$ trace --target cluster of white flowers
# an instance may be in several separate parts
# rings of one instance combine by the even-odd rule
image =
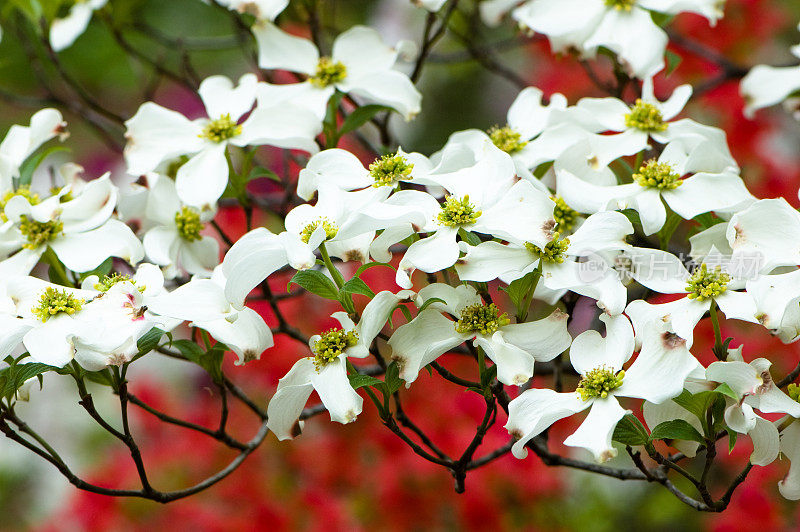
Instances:
[[[500,384],[524,390],[509,403],[508,432],[517,438],[512,453],[524,458],[527,444],[558,420],[590,408],[587,418],[564,444],[588,449],[600,462],[616,455],[613,433],[628,412],[617,398],[640,398],[644,420],[690,453],[723,428],[753,438],[752,464],[766,465],[783,453],[800,461],[800,388],[779,389],[764,357],[745,363],[741,346],[732,350],[720,337],[718,311],[730,319],[760,324],[787,343],[800,339],[800,214],[783,199],[757,199],[747,190],[721,130],[685,118],[675,120],[692,94],[691,86],[679,86],[665,102],[656,98],[652,75],[662,68],[666,36],[650,13],[696,12],[715,22],[720,15],[720,1],[529,0],[512,11],[515,21],[549,37],[555,49],[575,48],[588,57],[604,46],[641,81],[641,97],[630,103],[614,98],[583,98],[572,105],[558,93],[545,104],[540,89],[525,88],[510,107],[505,125],[457,132],[433,155],[395,150],[364,164],[356,154],[336,147],[320,151],[320,135],[345,96],[349,105],[377,104],[410,120],[420,112],[421,93],[395,63],[411,50],[404,42],[390,48],[373,29],[357,25],[338,36],[328,58],[309,40],[288,34],[272,22],[288,1],[220,1],[227,7],[254,15],[259,67],[300,73],[298,83],[271,85],[245,73],[236,84],[224,76],[207,77],[198,88],[207,116],[193,120],[149,101],[127,122],[126,172],[141,178],[122,195],[107,175],[84,182],[80,167],[67,163],[51,176],[27,165],[43,144],[66,133],[61,114],[49,108],[34,114],[29,127],[14,126],[0,145],[0,357],[28,352],[29,360],[61,368],[74,361],[89,372],[127,363],[142,354],[139,343],[151,330],[172,331],[185,321],[213,336],[246,363],[273,345],[272,333],[260,315],[246,305],[249,294],[277,271],[299,270],[294,280],[310,292],[339,301],[345,311],[332,314],[341,326],[310,337],[309,350],[280,382],[268,408],[268,427],[282,440],[296,435],[305,403],[315,390],[335,422],[350,423],[362,412],[362,399],[352,378],[359,375],[350,360],[369,357],[377,344],[408,387],[431,362],[464,344]],[[220,244],[206,230],[225,191],[242,192],[248,176],[233,172],[233,161],[262,145],[308,153],[297,180],[297,195],[305,201],[286,214],[282,233],[258,227],[234,243],[220,261]],[[743,83],[752,109],[778,102],[800,87],[797,67],[785,72],[759,66]],[[532,388],[535,367],[567,353],[578,378],[575,391]],[[691,352],[695,326],[708,314],[715,328],[717,361],[705,368]],[[594,330],[567,331],[576,297],[594,299],[605,336]],[[375,293],[359,276],[364,267],[397,259],[396,289]],[[682,247],[673,237],[682,221],[701,229],[688,240],[688,257],[670,253]],[[796,465],[779,487],[783,496],[800,499],[800,466]],[[480,4],[489,23],[520,2],[492,0]],[[696,415],[695,401],[719,402],[721,415]],[[82,22],[104,2],[76,3]],[[646,302],[649,291],[676,296],[667,303]],[[492,300],[489,282],[501,287],[509,296]],[[355,309],[354,293],[371,299],[360,313]],[[666,430],[677,420],[684,420],[679,437]],[[365,265],[359,270],[334,264],[332,259]],[[755,412],[787,415],[775,423]],[[445,2],[419,2],[434,12]],[[534,300],[538,319],[527,320]]]

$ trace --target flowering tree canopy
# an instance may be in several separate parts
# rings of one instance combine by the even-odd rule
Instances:
[[[709,33],[724,14],[724,0],[393,0],[423,20],[421,40],[411,42],[363,25],[343,26],[315,0],[210,0],[209,13],[234,21],[237,51],[245,55],[250,70],[198,77],[188,54],[179,68],[148,55],[126,37],[127,18],[145,17],[112,1],[24,1],[0,9],[3,38],[20,42],[34,63],[56,68],[66,92],[44,85],[47,100],[2,93],[9,100],[38,107],[23,124],[11,126],[0,146],[0,431],[51,464],[78,488],[110,496],[170,501],[194,495],[222,480],[259,446],[290,446],[307,424],[352,423],[373,415],[418,456],[452,474],[457,492],[465,491],[468,473],[506,454],[619,479],[657,483],[697,511],[722,512],[753,467],[768,466],[782,455],[791,463],[777,489],[785,499],[800,500],[800,387],[800,365],[788,374],[773,374],[774,353],[748,348],[747,338],[723,337],[721,317],[764,329],[787,345],[800,340],[800,213],[785,198],[760,198],[749,191],[723,130],[685,116],[694,88],[669,81],[681,58],[668,48],[674,18],[703,17]],[[520,82],[514,70],[498,61],[476,35],[499,26],[514,28],[522,45],[541,35],[565,61],[582,65],[598,89],[575,101],[521,82],[504,124],[450,132],[446,141],[421,154],[400,143],[406,124],[438,109],[426,108],[421,73],[435,63],[437,43],[448,37],[488,70]],[[117,490],[83,480],[14,408],[20,401],[35,401],[45,374],[74,382],[82,409],[130,451],[141,485]],[[144,96],[129,116],[98,100],[58,60],[94,24],[104,24],[127,55],[183,88],[191,106]],[[132,404],[165,422],[203,433],[239,453],[230,464],[197,484],[167,492],[152,484],[128,418]],[[223,399],[219,429],[208,429],[161,412],[130,392],[128,372],[140,359],[167,356],[205,369]],[[455,456],[447,453],[401,408],[405,393],[444,381],[480,397],[485,408],[469,445]],[[739,78],[747,112],[782,103],[797,116],[800,66],[758,66],[729,76]],[[229,356],[240,366],[264,358],[278,341],[292,342],[297,361],[275,386],[248,397],[222,363]],[[71,132],[64,115],[72,113],[117,152],[116,164],[100,175],[62,157]],[[743,436],[753,443],[749,459],[724,487],[710,484],[719,446],[732,450]],[[229,397],[252,411],[261,426],[249,442],[234,438],[226,428]],[[284,302],[299,299],[305,311],[330,316],[329,326],[312,330],[285,317]],[[122,421],[110,420],[94,406],[93,393],[117,396]],[[243,212],[247,232],[236,238],[218,222],[222,210]],[[481,451],[485,434],[495,424],[508,430],[506,445]],[[695,347],[696,328],[707,319],[715,336],[710,353]],[[448,353],[469,361],[470,373],[458,374],[441,358]],[[573,417],[567,437],[550,437],[550,427]],[[179,47],[186,45],[141,24],[140,31]]]

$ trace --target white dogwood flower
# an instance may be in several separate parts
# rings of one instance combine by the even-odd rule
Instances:
[[[290,104],[259,105],[253,110],[257,80],[254,74],[244,74],[236,87],[225,76],[213,76],[206,79],[199,86],[198,93],[205,107],[207,117],[190,120],[181,114],[150,102],[143,104],[132,118],[127,121],[125,156],[129,174],[138,175],[153,171],[161,164],[181,156],[191,156],[177,171],[176,186],[179,197],[188,205],[201,209],[214,205],[227,187],[229,170],[226,154],[227,145],[239,146],[268,145],[289,149],[299,149],[314,153],[318,148],[313,138],[321,131],[321,122],[310,110]]]
[[[127,225],[111,217],[116,204],[118,190],[111,182],[107,174],[80,187],[67,186],[57,194],[41,201],[27,191],[19,190],[5,202],[3,213],[8,221],[0,227],[0,254],[5,257],[0,263],[0,271],[7,275],[27,275],[49,247],[66,267],[75,272],[84,272],[92,270],[110,257],[118,257],[134,264],[143,258],[143,246]],[[77,193],[72,197],[73,187]]]
[[[235,308],[226,297],[226,281],[222,269],[218,267],[210,279],[196,278],[170,292],[166,292],[148,299],[148,310],[158,315],[188,321],[194,326],[206,330],[212,337],[228,346],[238,357],[238,365],[260,358],[262,352],[274,345],[272,333],[260,315],[251,308],[244,306],[240,309]]]
[[[219,262],[219,244],[213,237],[201,234],[207,222],[215,217],[216,209],[199,210],[193,207],[182,204],[177,194],[174,182],[167,177],[156,174],[147,174],[147,183],[150,190],[147,198],[146,217],[155,223],[144,235],[143,242],[145,252],[149,260],[156,264],[167,268],[167,277],[171,279],[183,271],[193,275],[209,276]]]
[[[398,302],[408,297],[409,293],[404,291],[395,294],[388,291],[378,293],[366,306],[357,325],[342,311],[332,315],[340,324],[342,328],[334,328],[313,336],[308,341],[313,356],[301,358],[279,382],[277,389],[268,406],[268,428],[281,440],[289,439],[297,435],[304,425],[299,417],[311,393],[316,390],[332,421],[347,423],[354,421],[362,409],[363,400],[350,384],[347,374],[347,358],[364,358],[369,356],[369,346],[383,327]]]
[[[291,35],[269,22],[253,26],[259,50],[259,67],[267,69],[280,69],[306,74],[309,78],[301,83],[282,85],[261,84],[259,88],[259,106],[268,101],[273,102],[296,103],[314,110],[320,119],[324,116],[327,102],[336,90],[361,98],[367,102],[389,106],[396,110],[408,121],[420,112],[421,96],[407,75],[393,68],[398,58],[400,49],[387,46],[376,31],[364,26],[354,26],[337,37],[332,46],[331,57],[321,56],[315,45],[309,40]]]
[[[757,310],[751,294],[736,290],[743,287],[744,282],[731,275],[726,265],[704,262],[690,273],[679,258],[667,252],[653,249],[635,248],[627,253],[632,263],[631,274],[636,281],[654,291],[664,294],[681,294],[685,296],[667,303],[651,304],[641,300],[632,301],[625,310],[631,319],[638,334],[651,327],[654,322],[666,319],[671,320],[675,332],[691,346],[695,327],[712,305],[718,305],[728,319],[736,319],[756,323]]]
[[[613,268],[597,254],[602,251],[631,248],[624,238],[634,232],[630,222],[624,215],[614,212],[605,212],[592,215],[568,238],[556,233],[557,237],[540,247],[533,243],[514,239],[505,244],[491,241],[482,243],[477,246],[462,245],[466,255],[457,262],[455,266],[461,280],[485,282],[503,276],[507,278],[517,278],[539,268],[541,272],[541,284],[552,290],[570,290],[597,300],[600,307],[612,314],[618,314],[623,311],[627,302],[627,292]],[[578,260],[589,256],[588,262]]]
[[[438,283],[427,286],[420,291],[417,299],[420,307],[433,298],[443,300],[432,302],[411,321],[399,327],[392,335],[388,343],[392,350],[392,359],[398,362],[400,374],[408,387],[416,379],[420,370],[446,352],[463,343],[471,340],[476,347],[481,347],[497,367],[497,377],[500,382],[510,385],[523,385],[534,375],[534,361],[545,362],[553,359],[569,347],[571,338],[566,328],[567,315],[559,310],[553,311],[548,317],[532,322],[511,324],[509,317],[493,304],[485,304],[472,286],[462,285],[455,287]],[[453,319],[446,318],[444,313],[449,314]]]
[[[601,337],[597,331],[586,331],[574,339],[570,351],[570,360],[581,379],[575,392],[559,393],[549,389],[532,389],[524,392],[509,403],[509,418],[505,428],[518,439],[511,451],[518,459],[527,456],[526,444],[556,421],[591,407],[589,414],[577,430],[564,441],[564,445],[582,447],[592,452],[596,460],[604,461],[616,456],[617,452],[612,446],[611,441],[615,427],[626,412],[619,404],[617,397],[641,398],[654,403],[662,403],[680,394],[687,376],[698,370],[699,364],[686,347],[685,341],[662,326],[648,328],[642,341],[643,347],[635,360],[627,370],[622,369],[634,352],[634,337],[631,325],[626,317],[601,315],[600,319],[606,324],[606,337]]]
[[[683,12],[694,12],[706,17],[713,25],[723,15],[719,0],[575,0],[529,0],[512,12],[513,18],[524,28],[547,35],[554,51],[562,52],[572,48],[580,50],[584,56],[593,57],[601,46],[617,54],[619,61],[630,75],[641,78],[653,75],[664,67],[664,55],[668,39],[667,34],[653,21],[651,12],[673,15]],[[513,7],[515,3],[505,0],[492,0],[481,6],[482,16],[490,23],[498,21],[503,12]]]
[[[650,160],[639,168],[633,175],[633,183],[611,186],[601,186],[587,182],[563,168],[557,171],[558,193],[571,207],[580,212],[592,213],[601,211],[632,208],[637,211],[645,234],[649,235],[661,229],[668,217],[664,202],[673,211],[686,220],[706,212],[731,209],[749,203],[752,199],[739,174],[726,167],[719,173],[701,171],[703,161],[691,157],[691,152],[687,153],[686,144],[675,142],[667,145],[657,160]],[[695,172],[690,177],[682,178],[689,172]]]

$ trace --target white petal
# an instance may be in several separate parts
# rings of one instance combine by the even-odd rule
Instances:
[[[58,52],[72,45],[79,36],[84,33],[88,25],[94,10],[88,2],[78,2],[71,7],[68,15],[64,18],[53,20],[51,25],[49,34],[50,44],[54,51]]]
[[[202,149],[204,142],[200,137],[202,130],[199,124],[189,120],[181,114],[167,109],[151,102],[147,102],[140,107],[135,115],[125,123],[127,144],[124,153],[129,174],[138,175],[154,170],[161,162],[182,155],[194,153]]]
[[[791,466],[787,474],[778,484],[778,488],[782,496],[790,500],[796,500],[800,499],[800,423],[795,422],[780,433],[780,452],[784,454],[791,462]]]
[[[397,51],[384,43],[379,33],[373,29],[365,26],[353,26],[336,38],[333,44],[331,56],[333,60],[341,62],[346,66],[347,75],[343,84],[344,91],[351,90],[344,87],[350,85],[349,81],[366,76],[381,75],[393,66],[397,57]]]
[[[457,261],[459,254],[459,248],[456,242],[456,228],[442,227],[430,236],[415,242],[409,247],[400,263],[400,270],[417,269],[430,273],[439,271],[450,267]]]
[[[188,321],[203,322],[216,320],[227,315],[231,311],[230,306],[224,295],[223,288],[210,279],[195,279],[190,282],[179,287],[171,292],[152,298],[149,303],[149,310],[155,313],[169,317],[179,318]]]
[[[532,389],[524,392],[509,403],[509,414],[508,421],[505,426],[509,433],[516,437],[517,441],[512,448],[513,455],[518,458],[525,458],[528,454],[525,445],[533,438],[546,429],[556,421],[569,416],[590,406],[592,402],[584,402],[574,393],[560,393],[547,389]]]
[[[711,363],[706,370],[706,378],[710,381],[727,384],[730,388],[736,392],[740,399],[747,395],[754,393],[755,389],[762,384],[762,380],[757,374],[755,370],[750,364],[740,361],[723,362],[719,361]]]
[[[260,106],[256,108],[242,125],[242,134],[231,139],[231,143],[239,146],[264,144],[287,149],[298,149],[313,153],[317,153],[318,147],[314,139],[322,130],[321,120],[314,112],[304,107],[289,103],[285,103],[280,105],[268,107]]]
[[[778,430],[773,423],[758,416],[754,429],[748,433],[752,440],[754,448],[750,458],[750,462],[755,465],[762,466],[768,465],[777,459],[780,447]]]
[[[305,168],[300,171],[298,179],[297,192],[300,197],[306,200],[310,200],[318,189],[318,183],[322,181],[333,184],[344,190],[353,190],[370,186],[373,182],[364,166],[356,156],[344,149],[329,149],[318,153],[311,158]]]
[[[279,440],[291,439],[293,435],[293,428],[313,390],[311,382],[311,376],[315,371],[312,358],[304,358],[297,361],[287,374],[279,381],[277,391],[270,401],[268,407],[268,418],[267,425]],[[301,420],[298,428],[303,428]]]
[[[274,345],[272,333],[260,315],[252,309],[246,307],[237,314],[235,321],[231,322],[227,319],[223,318],[207,322],[195,322],[195,325],[209,332],[212,337],[230,347],[239,357],[237,364],[241,365],[249,361],[259,359],[263,351]]]
[[[388,344],[391,348],[391,359],[397,361],[400,371],[400,377],[409,385],[416,379],[420,370],[441,355],[463,342],[463,338],[455,332],[455,322],[444,317],[439,311],[429,308],[416,315],[414,320],[397,328],[391,336]]]
[[[460,279],[484,282],[492,280],[502,275],[512,272],[521,272],[538,260],[525,248],[512,245],[505,245],[491,241],[482,243],[477,246],[465,246],[467,252],[466,256],[457,261],[455,266]]]
[[[631,275],[639,283],[655,291],[667,294],[684,293],[690,274],[679,258],[665,251],[646,248],[633,248],[626,255],[631,259]]]
[[[750,196],[741,178],[737,174],[731,173],[716,174],[698,173],[680,182],[682,186],[662,192],[662,196],[669,206],[678,214],[685,219],[690,219],[702,213],[707,212],[726,209],[740,204]]]
[[[587,39],[583,46],[588,48],[604,46],[616,53],[620,61],[629,73],[640,79],[654,74],[663,68],[664,62],[663,57],[668,39],[666,33],[653,22],[649,12],[635,6],[629,11],[613,9],[609,10],[593,35]]]
[[[727,290],[723,293],[715,298],[721,311],[725,313],[726,318],[731,319],[736,319],[755,323],[759,322],[756,316],[758,312],[754,301],[751,295],[746,292],[739,292]]]
[[[497,331],[489,338],[479,336],[474,339],[474,343],[484,349],[487,357],[493,361],[497,367],[497,378],[502,384],[522,386],[533,376],[534,366],[534,358],[529,352],[525,351],[514,345],[505,341],[502,331]]]
[[[255,100],[257,79],[254,74],[245,74],[240,78],[238,86],[234,87],[230,79],[225,76],[219,75],[208,77],[199,85],[198,92],[205,106],[208,115],[212,120],[217,119],[225,115],[229,115],[232,121],[236,122],[243,115],[251,109]]]
[[[597,462],[604,462],[616,456],[617,452],[613,447],[611,441],[615,427],[627,411],[621,407],[614,395],[603,399],[597,399],[593,401],[589,414],[577,430],[564,441],[566,446],[582,447],[592,452]]]
[[[699,363],[689,351],[686,340],[669,331],[666,327],[651,326],[644,334],[641,351],[634,362],[626,372],[621,387],[614,392],[620,396],[642,398],[653,403],[662,403],[679,395],[682,391],[687,377],[695,371],[702,368]]]
[[[228,176],[229,170],[225,155],[226,145],[221,143],[205,148],[179,168],[176,177],[176,190],[183,203],[197,208],[201,210],[215,206],[217,201],[223,193],[228,183]]]
[[[616,372],[620,370],[625,362],[632,356],[634,348],[634,338],[633,329],[628,319],[624,316],[609,316],[601,313],[600,320],[604,322],[606,329],[606,335],[604,339],[597,331],[591,330],[583,332],[575,338],[570,349],[570,362],[579,374],[583,375],[599,367],[604,366]]]
[[[568,314],[556,309],[547,317],[530,322],[506,325],[502,330],[505,341],[515,345],[532,355],[536,361],[543,362],[551,360],[569,348],[572,339],[567,329]]]
[[[72,360],[75,350],[72,339],[82,331],[82,326],[66,314],[61,314],[49,319],[43,324],[28,331],[23,337],[23,341],[33,361],[60,367],[64,366]]]
[[[402,292],[395,294],[390,291],[381,291],[366,305],[362,313],[362,317],[356,328],[360,342],[367,346],[369,346],[391,316],[393,311],[401,299],[406,295]]]
[[[319,54],[313,43],[306,39],[294,36],[282,31],[272,23],[266,22],[255,24],[251,30],[258,44],[258,63],[261,68],[270,69],[278,69],[304,73],[310,75],[314,74],[319,58]]]
[[[334,361],[328,364],[318,372],[311,373],[311,381],[321,400],[330,413],[331,420],[341,423],[350,423],[361,413],[363,400],[351,386],[345,368],[345,358],[341,356]]]
[[[50,242],[50,246],[66,267],[75,272],[84,272],[89,271],[97,267],[109,257],[118,257],[132,264],[138,263],[144,257],[144,249],[141,243],[126,224],[114,219],[109,219],[106,223],[96,229],[85,232],[65,235]]]
[[[761,200],[756,202],[746,209],[733,215],[727,227],[727,238],[734,252],[734,259],[738,256],[760,256],[762,260],[762,271],[770,271],[780,265],[800,265],[800,245],[787,245],[787,243],[800,242],[800,214],[782,198]]]
[[[179,240],[179,244],[176,264],[190,274],[206,276],[211,275],[212,270],[219,264],[219,243],[215,238],[205,235],[200,238],[202,239],[191,242],[183,241]]]
[[[473,229],[478,232],[491,234],[502,239],[529,242],[542,247],[552,239],[554,202],[545,193],[535,188],[529,181],[519,181],[496,203],[482,212]]]
[[[33,326],[31,322],[14,316],[4,314],[0,314],[0,358],[3,359],[12,353],[22,342],[24,336]]]
[[[787,67],[775,67],[764,65],[756,65],[742,80],[740,86],[740,92],[745,100],[746,105],[745,110],[747,117],[752,118],[755,110],[774,105],[783,101],[800,87],[800,68],[795,66]]]
[[[406,121],[410,120],[420,112],[421,106],[421,95],[414,85],[406,75],[394,70],[386,70],[387,71],[369,73],[357,78],[350,79],[349,75],[346,81],[347,85],[341,88],[351,94],[363,98],[369,102],[388,106],[398,111]]]

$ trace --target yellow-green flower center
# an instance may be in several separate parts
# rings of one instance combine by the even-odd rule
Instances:
[[[335,223],[330,221],[326,218],[321,218],[305,226],[300,235],[302,241],[307,244],[315,230],[321,225],[325,232],[325,240],[329,240],[335,237],[338,232],[338,227]]]
[[[328,57],[321,57],[317,65],[314,75],[309,78],[310,83],[314,86],[320,88],[324,88],[340,82],[344,80],[347,74],[346,66],[342,62],[334,61]]]
[[[555,196],[551,196],[551,198],[555,203],[553,217],[557,223],[557,226],[560,231],[568,231],[572,229],[579,215],[579,213],[568,206],[562,197]]]
[[[453,196],[448,196],[445,201],[441,206],[441,210],[438,215],[438,221],[443,225],[453,227],[474,224],[483,212],[476,210],[475,206],[469,202],[469,196],[466,195],[459,199]]]
[[[414,165],[410,163],[402,156],[398,154],[386,155],[373,162],[369,167],[370,176],[374,179],[373,187],[391,186],[402,180],[407,180],[411,179],[410,175]]]
[[[237,136],[241,134],[243,127],[232,120],[230,114],[224,114],[218,118],[208,122],[199,136],[207,139],[213,142],[219,143]]]
[[[680,186],[683,182],[680,175],[674,172],[671,166],[666,163],[660,163],[653,159],[649,161],[639,169],[637,173],[633,174],[634,181],[644,188],[656,188],[662,190],[672,190]]]
[[[201,239],[202,237],[200,233],[204,227],[204,223],[201,221],[199,212],[195,209],[184,205],[175,215],[175,221],[179,236],[183,239],[189,242],[193,242]]]
[[[565,259],[565,255],[570,243],[569,238],[559,239],[560,233],[556,231],[552,240],[547,243],[543,249],[536,245],[530,242],[525,242],[525,248],[532,254],[543,262],[552,263],[563,263]]]
[[[129,282],[136,286],[136,281],[128,275],[116,273],[103,276],[98,282],[93,285],[94,289],[101,292],[108,292],[115,284],[122,282]],[[143,293],[146,288],[145,286],[137,286],[137,290]]]
[[[39,318],[42,322],[46,322],[49,318],[60,313],[64,313],[71,315],[81,310],[83,304],[86,303],[84,299],[77,298],[66,290],[47,287],[40,297],[38,305],[31,309],[33,315]]]
[[[618,388],[622,385],[625,374],[624,370],[621,370],[615,375],[613,371],[605,366],[600,366],[583,375],[579,383],[576,391],[583,401],[587,401],[593,398],[606,398],[611,391]]]
[[[800,386],[793,383],[788,385],[787,393],[791,399],[795,401],[800,403]]]
[[[663,122],[663,117],[659,109],[653,104],[643,102],[641,99],[637,99],[634,106],[629,113],[625,115],[625,126],[635,128],[643,131],[650,132],[660,132],[667,129],[667,123]]]
[[[59,220],[53,220],[45,222],[39,222],[22,214],[19,228],[21,232],[26,238],[27,242],[22,245],[27,249],[35,249],[42,245],[55,239],[63,230],[63,223]]]
[[[478,303],[465,307],[462,311],[459,319],[455,324],[455,328],[458,333],[465,334],[479,333],[483,335],[491,335],[500,328],[511,323],[506,313],[501,314],[499,308],[494,304],[486,305]]]
[[[619,10],[630,11],[635,4],[636,4],[636,0],[605,0],[605,4],[609,7],[613,7],[614,9]]]
[[[15,190],[6,191],[0,198],[0,219],[5,222],[9,220],[3,211],[7,204],[13,197],[20,196],[27,198],[29,203],[32,205],[37,205],[40,201],[39,195],[31,191],[29,185],[21,185]]]
[[[700,302],[720,295],[726,291],[727,285],[730,281],[730,275],[721,272],[721,267],[717,266],[713,271],[709,271],[706,264],[702,264],[700,268],[695,270],[687,281],[686,291],[689,299],[695,299]]]
[[[509,126],[500,127],[498,126],[493,126],[487,132],[494,145],[506,153],[512,154],[521,151],[529,142],[521,140],[521,134]]]
[[[321,370],[323,367],[337,359],[348,347],[352,347],[356,345],[358,341],[358,335],[353,331],[345,331],[341,329],[331,329],[321,334],[319,339],[315,342],[313,347],[314,357],[314,366],[317,371]]]

